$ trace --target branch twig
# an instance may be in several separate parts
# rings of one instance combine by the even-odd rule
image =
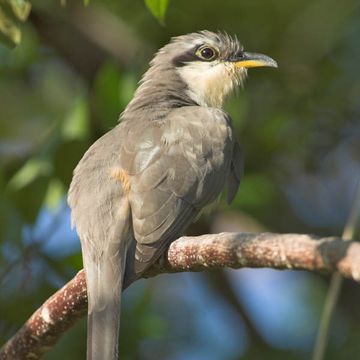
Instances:
[[[221,268],[225,267],[234,268],[250,267],[254,268],[267,267],[278,269],[299,269],[325,273],[332,273],[337,271],[343,276],[360,282],[360,243],[342,241],[340,238],[318,238],[312,235],[260,233],[262,234],[238,233],[221,233],[196,237],[182,237],[171,244],[165,257],[150,269],[144,277],[151,277],[163,273],[170,273],[188,271],[199,271],[211,268]],[[84,272],[80,271],[73,279],[44,303],[30,318],[25,324],[0,350],[0,360],[31,359],[38,359],[51,348],[66,330],[72,326],[79,318],[85,315],[87,306],[86,287]]]

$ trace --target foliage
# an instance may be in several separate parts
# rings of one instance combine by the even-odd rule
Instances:
[[[31,10],[31,5],[29,1],[25,0],[0,0],[0,41],[9,47],[13,47],[19,44],[21,40],[20,22],[24,22],[28,17]],[[156,19],[162,24],[164,24],[165,15],[169,4],[169,0],[144,0],[147,7]],[[60,0],[60,5],[66,6],[66,0]],[[84,6],[88,6],[91,0],[84,0]]]
[[[155,17],[162,23],[163,23],[168,5],[169,1],[170,0],[145,0],[145,3],[148,8]]]
[[[0,41],[11,47],[19,44],[21,40],[21,34],[20,27],[19,23],[25,21],[30,13],[31,5],[27,0],[0,0]]]
[[[130,98],[153,53],[172,36],[202,29],[223,30],[237,34],[248,50],[263,52],[279,62],[279,70],[260,69],[251,71],[244,90],[226,104],[245,154],[245,175],[239,193],[230,208],[222,201],[216,213],[205,215],[193,229],[194,233],[225,230],[256,231],[266,228],[275,232],[316,233],[320,235],[339,234],[347,217],[360,166],[359,75],[358,71],[360,23],[359,4],[355,1],[316,0],[311,2],[278,0],[242,2],[231,0],[225,3],[184,1],[173,2],[168,9],[166,1],[146,1],[147,5],[162,22],[167,11],[166,28],[155,21],[142,2],[123,0],[92,1],[85,7],[82,2],[68,2],[63,8],[58,1],[33,0],[30,19],[22,26],[23,40],[14,50],[0,47],[0,311],[0,343],[4,342],[46,298],[71,277],[82,265],[76,233],[70,231],[70,220],[65,198],[73,169],[89,145],[114,125]],[[255,270],[226,273],[218,284],[210,274],[172,275],[136,284],[125,293],[122,344],[125,359],[239,359],[299,359],[308,358],[326,287],[325,279],[307,274]],[[358,349],[360,291],[357,286],[347,283],[337,312],[328,359],[355,359]],[[80,323],[47,355],[48,359],[83,358],[85,345],[84,323]],[[18,23],[6,9],[6,16],[18,27]],[[0,0],[1,12],[6,1]]]

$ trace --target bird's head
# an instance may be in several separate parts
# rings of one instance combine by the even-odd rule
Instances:
[[[216,33],[208,31],[202,31],[173,38],[171,42],[160,50],[153,60],[152,65],[154,69],[161,67],[174,68],[178,74],[180,79],[185,85],[188,96],[199,105],[215,107],[221,108],[224,100],[227,95],[238,86],[242,85],[247,75],[247,69],[253,67],[277,67],[277,63],[269,57],[261,54],[246,52],[238,40],[224,33]]]

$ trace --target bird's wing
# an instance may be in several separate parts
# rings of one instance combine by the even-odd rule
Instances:
[[[228,190],[227,193],[227,201],[230,205],[236,194],[240,184],[241,178],[243,174],[243,158],[241,148],[237,140],[235,140],[232,155],[231,165],[227,183]]]
[[[196,107],[188,107],[173,111],[163,122],[146,123],[146,126],[132,127],[122,148],[120,164],[128,171],[132,178],[129,196],[132,213],[132,219],[134,235],[137,241],[133,254],[129,253],[126,266],[125,287],[138,277],[156,260],[170,243],[182,234],[186,228],[196,217],[202,208],[215,200],[221,192],[229,172],[233,148],[232,130],[226,115],[219,110]]]

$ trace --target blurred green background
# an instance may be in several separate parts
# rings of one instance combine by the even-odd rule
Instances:
[[[68,1],[64,7],[57,1],[35,0],[28,21],[21,26],[23,39],[13,51],[0,44],[0,345],[5,342],[48,297],[71,278],[82,266],[77,234],[70,230],[69,212],[65,199],[73,169],[89,145],[113,126],[131,97],[154,52],[173,36],[204,29],[225,31],[237,35],[247,50],[265,53],[278,61],[280,68],[251,70],[245,89],[229,100],[226,108],[232,117],[245,153],[245,175],[238,194],[230,208],[222,202],[215,212],[203,218],[189,230],[194,234],[225,231],[260,231],[314,233],[320,235],[340,235],[348,215],[360,170],[360,14],[358,1],[317,0],[313,1],[287,0],[170,1],[164,26],[153,17],[141,0],[92,0],[88,6],[79,1]],[[121,359],[227,360],[244,359],[309,359],[329,278],[302,272],[245,269],[196,274],[167,275],[134,284],[125,294],[122,316]],[[346,281],[334,320],[326,359],[358,359],[360,350],[360,287],[354,283]],[[71,329],[44,359],[85,359],[86,320]]]

